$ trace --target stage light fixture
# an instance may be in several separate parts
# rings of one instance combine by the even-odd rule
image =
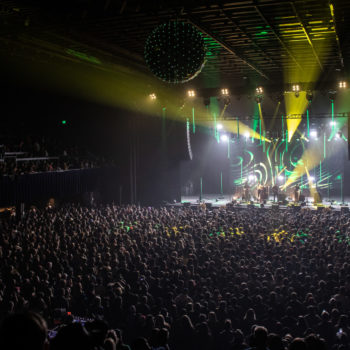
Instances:
[[[346,81],[340,81],[338,86],[339,86],[340,89],[344,89],[348,86],[347,85]]]
[[[155,100],[157,98],[155,93],[151,93],[149,96],[151,100]]]
[[[225,96],[228,96],[229,94],[229,90],[227,88],[223,88],[222,90],[221,88],[221,94]]]
[[[217,130],[222,130],[223,129],[223,125],[221,124],[217,124]]]
[[[229,138],[227,134],[222,134],[220,138],[222,142],[228,142]]]
[[[259,95],[263,94],[263,87],[260,86],[256,88],[256,94]]]
[[[223,99],[224,105],[227,106],[229,105],[231,101],[229,96],[227,95],[225,95]]]
[[[331,121],[330,124],[330,126],[336,126],[336,121]]]
[[[313,182],[315,181],[315,177],[311,176],[310,175],[309,179],[312,183]]]
[[[315,139],[317,139],[318,134],[317,131],[318,130],[310,130],[310,136]]]
[[[297,84],[293,84],[292,86],[292,90],[294,93],[296,98],[300,97],[299,96],[300,90],[300,86]]]
[[[292,91],[295,92],[299,92],[300,90],[300,86],[297,84],[293,84],[292,87]]]
[[[248,139],[250,135],[249,132],[245,132],[244,135],[245,138]]]
[[[284,180],[284,176],[283,175],[279,175],[278,178],[279,181],[283,181]]]
[[[262,96],[261,95],[257,95],[256,97],[255,95],[255,100],[257,104],[258,102],[258,104],[262,103]]]
[[[279,93],[278,95],[277,93],[277,98],[276,96],[277,102],[281,103],[282,102],[284,98],[284,94],[283,93]]]
[[[306,98],[308,102],[309,100],[310,104],[313,98],[313,92],[309,90],[309,91],[306,92]]]
[[[333,90],[331,90],[328,92],[328,96],[331,102],[332,102],[336,99],[337,91]]]
[[[337,138],[338,140],[342,138],[342,134],[341,131],[338,131],[335,136],[336,136],[336,140]]]
[[[187,93],[188,97],[195,97],[195,95],[196,95],[194,90],[188,90]]]

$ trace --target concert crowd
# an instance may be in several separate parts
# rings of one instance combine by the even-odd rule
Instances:
[[[61,171],[73,169],[87,169],[113,165],[114,162],[110,159],[107,159],[86,148],[79,147],[73,144],[66,144],[59,141],[54,138],[33,136],[27,136],[23,138],[5,137],[0,136],[0,176],[16,176],[44,172]]]
[[[239,350],[248,348],[278,350],[349,349],[350,271],[350,214],[327,210],[319,211],[286,209],[278,211],[261,209],[222,208],[218,209],[190,208],[163,208],[105,205],[88,208],[75,204],[66,204],[60,207],[40,209],[34,207],[24,213],[22,219],[12,215],[1,220],[0,251],[0,315],[3,322],[0,328],[0,349],[41,349],[49,341],[51,349],[98,349]]]

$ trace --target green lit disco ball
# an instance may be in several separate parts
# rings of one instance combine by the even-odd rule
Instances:
[[[205,44],[201,33],[192,25],[188,23],[175,21],[163,24],[154,29],[147,39],[145,46],[145,60],[152,73],[160,79],[170,83],[183,83],[192,79],[198,75],[204,66],[205,58]]]

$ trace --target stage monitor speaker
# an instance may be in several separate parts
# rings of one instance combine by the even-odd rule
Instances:
[[[349,207],[345,206],[342,206],[340,207],[341,213],[349,213]]]

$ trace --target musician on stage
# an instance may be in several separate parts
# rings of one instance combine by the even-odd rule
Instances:
[[[275,184],[272,188],[273,200],[275,203],[276,199],[276,197],[278,201],[278,196],[279,188],[277,184]]]
[[[300,190],[300,186],[297,184],[296,183],[294,190],[294,201],[297,202],[299,201]]]
[[[261,182],[258,182],[257,191],[257,197],[259,202],[261,202],[262,186],[260,183]]]
[[[267,186],[262,186],[261,193],[261,197],[260,202],[262,203],[266,203],[266,201],[268,197],[268,190]]]
[[[248,180],[244,185],[244,198],[247,203],[250,199],[249,188]]]

